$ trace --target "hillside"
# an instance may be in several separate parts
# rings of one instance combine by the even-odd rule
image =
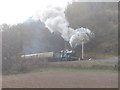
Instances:
[[[117,55],[118,45],[118,26],[117,19],[118,14],[117,3],[99,3],[95,2],[91,3],[82,3],[79,2],[71,4],[66,8],[65,14],[67,19],[69,23],[69,26],[75,29],[77,28],[84,27],[89,28],[93,33],[94,31],[95,36],[91,41],[86,44],[85,45],[85,51],[87,56],[91,56],[91,55],[95,56],[97,55],[98,56],[102,54],[107,55]],[[62,37],[58,34],[57,33],[53,33],[51,34],[50,32],[44,25],[41,21],[38,20],[38,21],[31,20],[31,16],[25,23],[21,23],[16,25],[10,26],[6,24],[1,25],[3,30],[2,37],[2,42],[3,56],[10,57],[12,54],[13,56],[20,53],[28,54],[31,53],[36,53],[50,51],[55,51],[55,52],[65,48],[65,42]],[[79,45],[74,49],[78,54],[78,56],[80,56],[81,50],[81,46]],[[68,48],[72,49],[68,43],[67,48],[70,49]]]
[[[85,3],[76,3],[76,2],[68,6],[65,13],[66,13],[67,20],[69,21],[70,25],[70,27],[75,28],[75,29],[80,27],[84,27],[88,28],[94,32],[95,36],[96,37],[92,39],[91,42],[90,42],[85,45],[86,49],[85,47],[86,52],[95,53],[110,54],[117,55],[118,45],[118,7],[117,3],[110,3],[106,2],[100,3],[95,2]],[[77,46],[79,47],[75,50],[80,50],[80,46]]]
[[[40,20],[36,21],[32,20],[32,17],[30,17],[24,23],[20,23],[16,25],[10,25],[4,24],[0,25],[0,27],[2,27],[2,69],[3,72],[8,72],[15,71],[20,72],[27,71],[27,65],[31,67],[32,66],[34,67],[33,68],[38,66],[41,67],[38,62],[35,59],[25,63],[25,60],[21,60],[20,55],[23,54],[39,53],[44,52],[57,52],[63,49],[72,49],[76,51],[77,56],[81,57],[81,45],[80,45],[75,48],[74,49],[70,47],[69,43],[65,41],[64,40],[59,33],[51,33]],[[103,58],[117,56],[118,52],[118,24],[117,20],[118,18],[117,3],[99,3],[96,2],[92,3],[77,3],[69,4],[65,11],[65,16],[69,23],[69,27],[71,27],[75,29],[78,28],[83,27],[88,28],[94,33],[95,37],[91,39],[88,43],[85,44],[84,49],[84,57],[87,58]]]

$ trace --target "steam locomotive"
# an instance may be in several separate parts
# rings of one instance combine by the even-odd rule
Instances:
[[[75,51],[69,50],[61,50],[60,52],[54,53],[53,58],[58,61],[69,61],[80,60],[80,57],[76,57]]]
[[[53,52],[55,53],[51,52],[39,53],[34,54],[22,55],[21,54],[21,58],[28,59],[33,58],[31,59],[35,59],[38,58],[36,59],[43,58],[48,58],[50,62],[51,61],[69,61],[80,60],[80,57],[76,57],[75,51],[69,50],[62,50],[58,52]]]

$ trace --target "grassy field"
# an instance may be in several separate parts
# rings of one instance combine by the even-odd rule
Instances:
[[[68,68],[83,69],[94,69],[109,70],[117,70],[118,68],[118,64],[115,60],[115,62],[111,62],[107,61],[106,62],[100,61],[75,61],[71,62],[50,62],[47,64],[45,64],[45,67],[54,67],[59,68],[57,67],[62,68],[60,67],[64,68]]]
[[[66,71],[79,72],[107,72],[118,73],[118,71],[116,70],[108,70],[94,69],[82,69],[68,68],[64,68],[60,67],[62,68],[58,67],[58,68],[51,67],[49,68],[40,68],[36,70],[32,71],[35,72],[40,72],[53,71]]]
[[[18,69],[19,70],[15,69],[10,69],[10,71],[6,73],[3,73],[3,75],[16,74],[24,73],[40,71],[40,72],[49,71],[62,71],[60,70],[65,71],[73,71],[88,72],[118,72],[118,62],[116,61],[106,61],[92,60],[90,61],[87,60],[83,61],[71,61],[55,62],[40,62],[36,64],[37,63],[33,63],[32,65],[32,61],[30,65],[29,66],[26,61],[26,64],[21,65],[20,70]]]

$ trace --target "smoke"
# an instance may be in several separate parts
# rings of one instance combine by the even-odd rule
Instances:
[[[69,24],[65,16],[65,12],[64,14],[66,8],[69,3],[67,3],[63,6],[64,5],[59,6],[61,5],[58,6],[56,5],[57,6],[53,5],[55,6],[51,5],[47,6],[45,9],[37,13],[36,18],[40,19],[50,31],[51,33],[55,32],[60,33],[64,40],[69,42],[71,46],[71,47],[75,48],[76,46],[81,44],[82,40],[79,40],[83,38],[84,38],[84,42],[87,43],[90,39],[91,37],[92,39],[93,34],[90,29],[84,28],[82,27],[74,30],[74,29],[69,27]]]
[[[73,47],[74,48],[78,45],[82,44],[82,40],[84,40],[84,43],[87,43],[89,40],[90,42],[90,40],[94,35],[89,29],[81,27],[82,28],[79,28],[75,30],[74,31],[73,35],[71,36],[69,42],[72,48]]]

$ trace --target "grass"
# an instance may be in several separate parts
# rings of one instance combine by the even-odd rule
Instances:
[[[32,67],[35,65],[31,65],[31,69],[27,68],[21,67],[23,69],[18,70],[20,69],[17,70],[16,68],[15,70],[11,69],[7,72],[3,73],[4,75],[17,74],[24,73],[35,72],[39,72],[54,71],[65,71],[80,72],[111,72],[115,73],[119,72],[120,74],[120,71],[117,70],[117,66],[115,69],[115,65],[119,66],[117,62],[109,62],[93,61],[82,61],[78,62],[78,61],[76,62],[47,62],[42,64],[44,65],[39,65],[38,67],[34,68]],[[24,66],[27,67],[27,65]]]
[[[104,70],[102,69],[109,70],[117,70],[117,65],[118,67],[117,62],[108,62],[94,61],[95,62],[91,61],[81,61],[79,62],[60,62],[50,63],[49,62],[48,67],[53,67],[60,68],[58,67],[69,68],[73,68],[77,69],[75,68],[86,69],[100,69]]]
[[[29,73],[27,71],[25,72],[14,71],[10,70],[12,71],[3,72],[2,75],[15,75],[25,73]]]
[[[58,68],[52,67],[48,67],[50,68],[41,68],[34,71],[35,72],[40,72],[53,71],[66,71],[79,72],[107,72],[118,73],[118,71],[116,70],[109,70],[95,69],[80,69],[76,68],[78,69],[72,68],[68,68],[56,67]]]

